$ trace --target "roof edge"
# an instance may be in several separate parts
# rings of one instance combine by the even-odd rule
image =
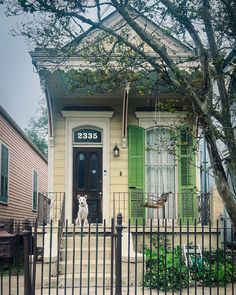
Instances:
[[[165,35],[170,38],[180,46],[186,50],[193,53],[193,49],[191,48],[186,44],[185,44],[181,41],[172,35],[167,33],[167,31],[163,28],[159,26],[145,15],[141,14],[134,8],[132,8],[134,12],[134,13],[138,14],[138,17],[140,17],[144,19],[151,24],[157,28]],[[55,48],[35,48],[34,50],[29,52],[32,58],[37,56],[38,57],[43,57],[48,56],[60,57],[60,53],[61,51]],[[77,37],[73,40],[69,42],[64,46],[63,45],[62,49],[67,49],[77,44],[78,46],[82,40],[88,36],[94,31],[100,29],[98,29],[93,26],[91,26],[91,27]],[[108,22],[116,15],[121,16],[117,10],[114,10],[102,19],[101,22],[104,23]]]
[[[47,159],[37,147],[31,141],[27,136],[26,134],[12,118],[4,108],[0,105],[0,115],[2,115],[8,122],[18,133],[37,153],[47,164],[48,162],[48,160]]]

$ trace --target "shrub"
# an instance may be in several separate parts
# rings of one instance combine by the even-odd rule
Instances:
[[[173,247],[168,247],[167,243],[160,242],[158,246],[154,239],[152,251],[147,247],[145,248],[146,262],[146,272],[144,282],[145,287],[154,288],[164,291],[168,291],[173,290],[177,291],[192,285],[195,279],[199,285],[212,286],[216,285],[223,286],[236,280],[236,265],[234,265],[233,258],[231,252],[227,253],[222,250],[210,251],[203,251],[203,260],[198,256],[196,260],[193,254],[192,259],[192,267],[187,268],[183,259],[183,254],[180,246]]]
[[[147,247],[145,251],[146,257],[146,265],[145,286],[152,288],[156,288],[160,290],[166,291],[171,290],[179,290],[188,286],[190,282],[190,278],[189,273],[185,265],[182,260],[182,255],[181,250],[179,246],[170,251],[163,246],[161,246],[157,249],[156,247],[152,252]]]
[[[214,251],[203,251],[203,263],[200,271],[195,271],[195,268],[191,269],[191,273],[192,277],[200,282],[206,286],[212,286],[216,285],[223,286],[236,280],[236,266],[233,261],[232,253],[227,253],[220,249]]]

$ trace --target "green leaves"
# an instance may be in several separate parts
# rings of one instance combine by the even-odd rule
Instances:
[[[145,286],[152,288],[156,288],[163,291],[175,290],[179,290],[188,286],[190,282],[188,271],[182,259],[182,254],[181,250],[179,246],[168,250],[168,248],[164,246],[160,246],[157,248],[155,247],[152,251],[146,247],[145,255],[147,260],[146,265]]]
[[[48,154],[48,145],[47,141],[48,131],[48,117],[46,105],[43,101],[41,101],[40,106],[39,112],[38,116],[32,117],[32,118],[29,123],[27,128],[25,128],[26,135],[27,135],[32,142],[46,158]]]
[[[233,266],[233,258],[231,254],[219,249],[215,251],[203,251],[203,263],[201,268],[199,272],[196,272],[196,276],[197,280],[201,281],[205,286],[212,286],[217,284],[220,286],[224,286],[228,283],[231,283],[232,281],[236,281],[236,270]],[[193,278],[195,274],[193,273],[194,269],[192,271]]]
[[[166,291],[174,290],[177,291],[192,285],[194,280],[198,280],[198,285],[211,286],[218,284],[219,286],[223,286],[236,280],[236,269],[233,265],[233,258],[231,254],[219,249],[215,251],[203,251],[203,258],[196,258],[192,257],[192,267],[187,268],[185,264],[180,246],[178,246],[171,248],[160,239],[159,246],[154,239],[152,249],[148,248],[145,249],[146,263],[145,286],[151,288],[155,288],[159,290]]]
[[[155,89],[156,85],[156,78],[147,74],[144,69],[137,72],[134,71],[130,68],[120,68],[114,67],[109,64],[106,66],[88,69],[69,70],[68,72],[60,71],[62,77],[68,87],[68,92],[73,92],[79,90],[90,94],[99,93],[104,93],[111,92],[118,89],[126,86],[128,81],[136,86],[139,95],[142,96],[150,93]]]

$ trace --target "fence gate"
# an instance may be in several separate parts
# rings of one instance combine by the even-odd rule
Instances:
[[[144,219],[143,224],[139,225],[140,221],[136,220],[135,225],[127,224],[122,224],[122,216],[119,212],[116,218],[116,223],[113,218],[108,225],[105,220],[102,224],[91,224],[81,227],[62,222],[46,225],[31,224],[28,220],[24,220],[22,234],[18,236],[18,244],[15,254],[10,258],[0,256],[1,261],[0,268],[0,295],[17,294],[21,295],[54,294],[127,294],[166,294],[170,292],[174,294],[235,294],[236,268],[236,241],[235,231],[229,222],[217,222],[213,227],[209,221],[209,226],[200,225],[195,221],[193,225],[188,221],[183,224],[181,220],[176,225],[175,220],[151,221],[148,225]],[[0,233],[0,252],[3,246]]]

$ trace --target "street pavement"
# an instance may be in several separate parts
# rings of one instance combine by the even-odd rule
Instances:
[[[201,294],[208,295],[236,295],[236,283],[234,286],[230,285],[226,288],[212,288],[211,290],[207,287],[201,288],[203,287],[198,287],[195,293],[195,288],[189,288],[189,290],[185,289],[181,292],[164,292],[156,290],[155,289],[151,290],[148,288],[144,288],[144,290],[140,287],[135,288],[133,286],[128,289],[127,287],[122,287],[122,295],[171,295],[175,294],[188,295],[203,295]],[[89,292],[86,287],[82,287],[81,293],[79,288],[74,288],[74,290],[71,288],[59,288],[58,291],[54,288],[50,289],[46,288],[42,290],[37,288],[34,295],[76,295],[78,294],[83,295],[87,294],[95,295],[93,294],[102,295],[108,295],[112,294],[110,288],[106,287],[103,289],[102,287],[98,287],[96,293],[95,287],[90,287]],[[13,275],[9,281],[9,277],[4,277],[4,279],[0,281],[0,295],[24,295],[24,283],[23,276],[19,276],[18,287],[17,289],[17,279]],[[115,290],[113,290],[113,295],[115,295]]]

